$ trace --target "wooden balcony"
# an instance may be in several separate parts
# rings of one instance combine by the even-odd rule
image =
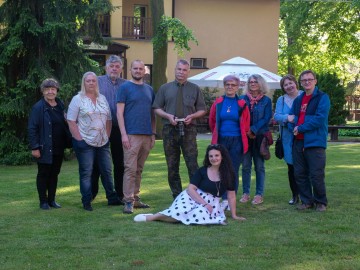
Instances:
[[[122,25],[123,29],[123,38],[144,39],[151,39],[153,35],[151,18],[143,18],[127,16],[123,16],[123,21]]]
[[[110,37],[110,14],[105,14],[107,15],[100,15],[99,18],[99,27],[103,37]]]

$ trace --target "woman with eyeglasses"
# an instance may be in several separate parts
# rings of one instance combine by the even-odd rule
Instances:
[[[269,132],[269,123],[272,117],[272,108],[271,99],[265,95],[270,91],[264,78],[257,74],[254,74],[249,76],[244,91],[244,95],[240,97],[245,100],[250,110],[250,129],[247,133],[249,146],[249,150],[244,156],[242,170],[242,176],[243,194],[240,200],[241,203],[246,203],[251,199],[250,194],[251,172],[252,162],[254,162],[256,177],[256,188],[255,195],[252,201],[253,206],[263,203],[265,176],[265,162],[264,158],[260,153],[260,147],[265,133]]]
[[[250,130],[250,116],[248,107],[243,99],[240,99],[237,94],[239,88],[240,82],[239,78],[233,75],[227,75],[223,80],[225,95],[218,97],[212,105],[210,111],[209,120],[209,124],[212,135],[212,139],[211,143],[215,144],[216,143],[223,145],[228,150],[235,173],[235,191],[237,194],[239,183],[239,169],[243,159],[243,155],[247,152],[248,148],[247,132]],[[222,205],[226,210],[228,207],[227,193],[225,193],[222,198],[223,200]]]
[[[246,220],[243,217],[237,216],[236,211],[235,179],[235,175],[228,151],[223,145],[208,145],[203,163],[203,167],[199,168],[191,179],[188,188],[180,193],[169,208],[155,214],[140,214],[134,217],[134,222],[162,221],[175,223],[180,222],[186,225],[194,224],[201,225],[216,224],[223,225],[227,225],[224,210],[220,204],[220,199],[223,194],[227,193],[230,206],[231,215],[234,220]]]
[[[294,121],[294,115],[289,115],[290,110],[294,101],[303,91],[298,91],[298,84],[296,79],[293,75],[287,74],[281,79],[280,84],[281,88],[285,93],[284,95],[278,98],[276,105],[275,111],[274,118],[279,124],[279,131],[281,135],[284,153],[284,160],[287,164],[288,168],[288,176],[290,187],[292,193],[292,197],[289,202],[290,206],[299,203],[299,194],[297,186],[295,179],[293,162],[292,155],[292,148],[294,136],[292,132],[289,131],[287,127],[287,123]]]

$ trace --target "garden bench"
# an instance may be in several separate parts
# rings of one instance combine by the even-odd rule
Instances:
[[[360,126],[353,126],[337,125],[329,125],[328,127],[328,131],[330,134],[330,140],[333,141],[337,141],[338,139],[338,133],[339,129],[360,129]]]

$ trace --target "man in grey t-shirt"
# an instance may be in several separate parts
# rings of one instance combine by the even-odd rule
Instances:
[[[163,118],[163,145],[168,167],[168,181],[174,199],[181,193],[182,189],[181,179],[179,174],[180,156],[182,151],[187,166],[189,178],[191,178],[197,169],[199,168],[197,160],[198,154],[196,139],[197,133],[195,119],[206,115],[206,105],[201,90],[197,85],[187,81],[190,69],[190,63],[186,60],[182,59],[177,62],[175,70],[175,81],[167,83],[161,86],[157,92],[153,106],[156,114]]]

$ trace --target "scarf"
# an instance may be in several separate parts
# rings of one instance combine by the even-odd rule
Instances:
[[[257,104],[260,99],[265,95],[261,94],[257,95],[259,96],[254,97],[249,93],[246,94],[250,101],[250,110],[252,111],[255,104]]]

